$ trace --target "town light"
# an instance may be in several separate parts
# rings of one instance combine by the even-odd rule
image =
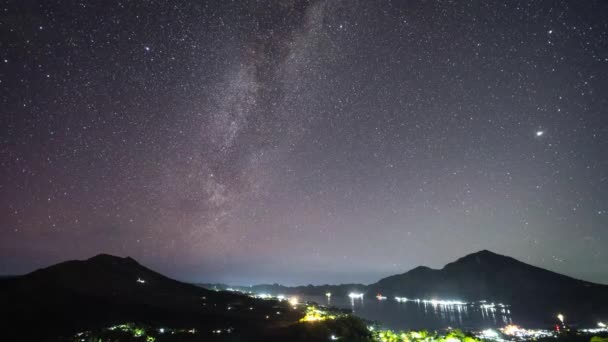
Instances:
[[[487,329],[483,331],[482,332],[482,336],[484,336],[486,338],[491,338],[489,339],[496,338],[499,336],[497,332],[495,330],[491,329]]]
[[[508,325],[501,329],[504,334],[513,336],[514,335],[518,334],[521,330],[521,328],[516,325]]]

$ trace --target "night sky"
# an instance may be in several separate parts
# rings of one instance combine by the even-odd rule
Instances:
[[[101,252],[133,257],[149,267],[183,280],[240,283],[278,282],[287,284],[368,282],[421,265],[435,267],[484,248],[585,280],[608,283],[608,2],[600,0],[576,1],[385,1],[51,1],[11,0],[0,6],[0,274],[20,274],[67,259],[86,258]]]

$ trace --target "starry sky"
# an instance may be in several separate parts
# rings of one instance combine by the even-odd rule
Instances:
[[[421,265],[435,267],[484,248],[585,280],[608,283],[608,2],[600,0],[576,1],[387,0],[251,1],[55,1],[7,0],[0,8],[0,274],[19,274],[63,260],[88,257],[101,252],[133,257],[148,266],[179,279],[247,284],[267,282],[290,284],[368,282]]]

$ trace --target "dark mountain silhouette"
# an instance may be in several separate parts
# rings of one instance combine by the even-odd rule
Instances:
[[[86,260],[74,260],[65,262],[32,272],[20,278],[19,282],[25,286],[34,289],[43,288],[59,288],[81,294],[101,296],[122,296],[127,295],[141,297],[151,294],[171,293],[179,291],[184,294],[190,294],[194,295],[209,294],[209,290],[202,292],[197,287],[168,278],[141,265],[129,257],[123,258],[105,254],[101,254]]]
[[[132,259],[102,254],[84,261],[68,261],[21,276],[0,279],[0,303],[5,314],[4,325],[12,327],[7,338],[13,333],[21,340],[46,340],[50,337],[70,336],[79,331],[127,322],[141,322],[152,326],[193,327],[208,332],[217,329],[233,328],[241,334],[232,337],[245,341],[256,340],[268,340],[267,335],[288,333],[302,313],[293,310],[285,303],[255,299],[232,292],[215,291],[171,279],[141,265]],[[608,306],[608,286],[575,279],[487,251],[481,251],[465,256],[439,270],[421,266],[403,274],[387,277],[369,285],[359,284],[287,287],[276,284],[239,288],[245,291],[293,294],[322,294],[345,295],[352,290],[366,292],[369,296],[381,293],[386,296],[399,296],[428,299],[457,299],[465,301],[485,300],[509,304],[533,315],[564,311],[571,315],[591,317],[596,314],[606,314]]]
[[[5,324],[13,327],[21,340],[41,340],[51,336],[67,336],[83,330],[127,322],[140,322],[158,326],[169,326],[201,329],[209,332],[215,329],[231,327],[250,334],[297,321],[300,314],[282,307],[276,301],[264,301],[233,293],[212,291],[168,278],[141,265],[132,259],[101,254],[86,260],[68,261],[24,275],[0,280],[0,300],[3,312],[8,314]],[[277,310],[283,314],[277,315]]]
[[[528,309],[551,310],[567,309],[590,313],[601,309],[605,310],[608,303],[608,286],[588,282],[576,279],[527,264],[510,257],[485,250],[462,257],[440,269],[433,269],[422,266],[405,273],[384,278],[368,286],[368,291],[380,292],[386,295],[403,296],[413,298],[440,298],[473,301],[485,300],[510,304]]]
[[[277,284],[269,285],[257,285],[249,287],[235,287],[244,291],[291,294],[322,295],[326,292],[330,292],[334,295],[345,295],[352,291],[365,292],[370,296],[380,293],[389,297],[398,296],[425,299],[455,299],[470,302],[484,300],[511,305],[531,314],[540,313],[544,316],[560,311],[575,313],[588,317],[598,312],[608,313],[608,286],[579,280],[527,264],[510,257],[483,250],[463,257],[447,265],[441,269],[434,269],[424,266],[417,267],[405,273],[384,278],[375,283],[368,285],[354,284],[286,287]],[[223,288],[218,283],[214,287]]]

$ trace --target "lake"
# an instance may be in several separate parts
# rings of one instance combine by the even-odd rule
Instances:
[[[365,319],[378,322],[384,327],[397,330],[418,329],[440,330],[450,327],[471,330],[479,330],[502,327],[514,323],[510,308],[488,303],[458,304],[436,301],[422,301],[408,300],[399,302],[393,298],[388,298],[384,300],[379,300],[375,297],[353,298],[346,296],[333,296],[329,298],[325,296],[299,296],[300,300],[311,301],[323,305],[352,310],[353,314]]]

